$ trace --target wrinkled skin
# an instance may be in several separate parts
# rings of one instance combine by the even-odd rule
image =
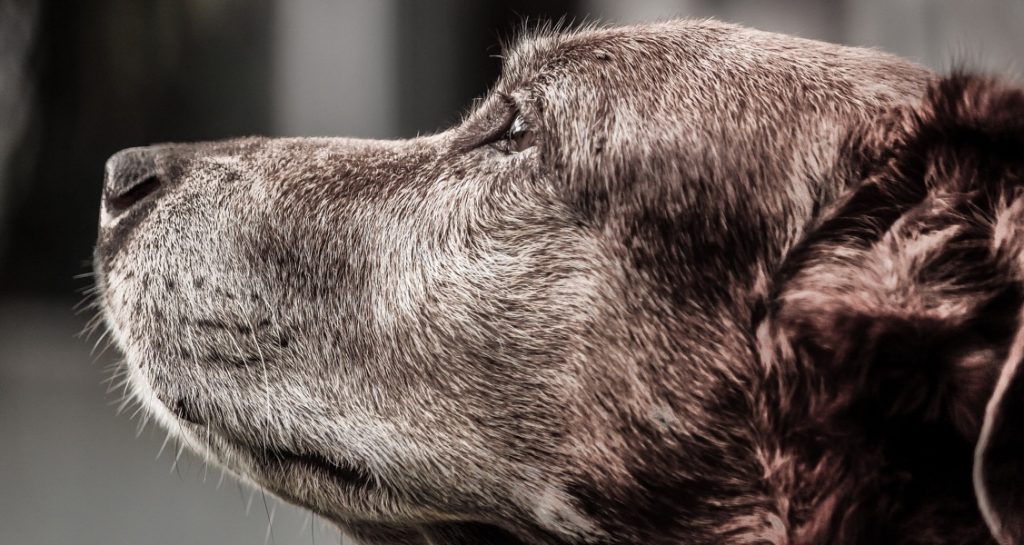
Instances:
[[[535,36],[513,48],[496,88],[458,125],[440,134],[404,141],[371,141],[334,138],[250,139],[129,149],[110,159],[96,258],[100,301],[135,397],[187,445],[282,498],[309,508],[364,543],[649,543],[989,543],[992,535],[977,508],[969,459],[935,457],[958,483],[925,494],[911,485],[891,488],[887,471],[914,471],[916,460],[892,454],[889,435],[867,437],[863,423],[883,425],[834,400],[836,391],[876,391],[832,369],[841,359],[829,331],[863,338],[829,293],[815,292],[814,260],[864,234],[859,231],[819,249],[814,234],[841,215],[865,178],[920,185],[922,179],[875,172],[891,163],[880,150],[896,149],[901,107],[912,113],[935,77],[921,68],[874,51],[846,48],[708,22],[678,22]],[[985,405],[1011,344],[1005,333],[988,343],[972,401],[964,402],[961,435],[943,440],[967,449],[977,440]],[[156,180],[142,200],[119,196],[116,182],[140,174]],[[532,139],[520,149],[503,136],[517,110]]]

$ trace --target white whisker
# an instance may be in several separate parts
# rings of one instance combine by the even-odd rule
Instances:
[[[178,464],[182,454],[184,450],[185,444],[181,440],[176,439],[177,446],[177,450],[171,469],[171,473],[177,472],[180,478],[181,477],[180,472],[178,468]]]
[[[264,541],[264,545],[269,543],[274,544],[273,529],[274,514],[276,510],[272,510],[269,508],[265,492],[261,490],[261,494],[265,510],[268,520],[267,529]]]
[[[248,498],[246,502],[246,509],[245,511],[247,516],[248,516],[251,510],[251,505],[252,505],[255,492],[254,488],[252,491],[251,489]]]
[[[165,434],[165,438],[160,447],[156,456],[156,460],[160,458],[172,436],[168,430]]]

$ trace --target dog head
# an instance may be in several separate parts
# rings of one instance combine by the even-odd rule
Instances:
[[[944,539],[991,539],[978,506],[1004,544],[1018,538],[1015,476],[1017,380],[1020,237],[1017,233],[1022,104],[1020,91],[966,77],[938,80],[925,70],[889,56],[709,22],[675,22],[534,36],[511,50],[497,86],[456,126],[440,134],[403,141],[256,138],[212,143],[162,145],[121,151],[108,161],[96,261],[100,300],[135,398],[193,448],[260,486],[327,517],[367,543],[942,543]]]

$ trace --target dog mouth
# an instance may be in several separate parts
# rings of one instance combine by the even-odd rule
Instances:
[[[375,489],[380,486],[379,481],[365,468],[352,462],[332,459],[320,454],[308,452],[294,452],[289,450],[277,448],[263,448],[255,451],[254,458],[259,462],[261,466],[269,469],[275,473],[288,471],[296,469],[315,476],[328,479],[342,486],[363,489]]]
[[[272,433],[262,439],[251,429],[246,431],[231,429],[219,415],[221,411],[198,402],[195,393],[179,393],[175,395],[162,395],[153,391],[150,380],[137,371],[128,376],[145,405],[158,414],[165,414],[174,425],[167,424],[168,429],[182,437],[197,453],[219,463],[242,478],[249,478],[290,501],[305,504],[303,488],[313,481],[351,498],[361,498],[366,494],[391,493],[380,478],[364,464],[348,456],[340,455],[313,445],[297,445],[271,440]],[[138,370],[137,365],[129,368]]]
[[[233,441],[218,436],[219,441],[208,434],[207,445],[216,452],[220,450],[215,443],[221,443],[230,446],[232,450],[243,452],[271,477],[286,475],[295,471],[318,478],[318,480],[328,480],[346,488],[364,489],[368,490],[380,488],[380,482],[371,472],[361,465],[348,460],[340,459],[309,451],[299,451],[273,446],[255,446],[248,443]],[[195,428],[197,432],[208,429],[202,419],[189,410],[189,404],[180,400],[173,407],[173,412],[186,427]]]

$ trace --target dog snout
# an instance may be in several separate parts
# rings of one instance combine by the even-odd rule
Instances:
[[[135,208],[139,208],[141,203],[152,201],[167,187],[169,180],[157,169],[156,152],[153,148],[142,147],[123,150],[113,155],[106,163],[103,193],[104,221],[112,221],[119,218]]]

